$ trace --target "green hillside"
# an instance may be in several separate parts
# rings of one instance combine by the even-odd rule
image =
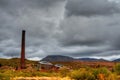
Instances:
[[[0,58],[0,67],[5,66],[6,66],[10,67],[15,68],[20,66],[20,58],[17,58],[5,59]],[[37,61],[33,61],[29,60],[26,59],[25,61],[26,65],[31,64],[32,65],[37,63]]]

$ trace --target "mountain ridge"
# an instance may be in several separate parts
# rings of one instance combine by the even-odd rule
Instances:
[[[40,61],[47,61],[51,62],[60,61],[108,61],[110,60],[106,60],[101,58],[102,59],[92,58],[75,58],[67,56],[59,55],[49,55],[45,57]],[[119,61],[120,61],[120,60],[119,59]]]
[[[68,56],[58,55],[49,55],[47,56],[40,61],[48,61],[52,62],[57,61],[73,61],[75,59],[73,58]]]

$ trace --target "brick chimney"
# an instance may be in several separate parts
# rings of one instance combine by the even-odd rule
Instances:
[[[22,35],[21,48],[21,60],[20,63],[21,61],[20,65],[21,69],[25,69],[25,30],[22,30]]]

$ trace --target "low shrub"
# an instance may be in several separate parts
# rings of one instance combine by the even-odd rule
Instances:
[[[114,67],[114,72],[119,75],[120,75],[120,63],[117,63]]]
[[[65,77],[69,75],[70,71],[71,70],[69,70],[65,67],[64,67],[59,70],[59,74],[61,77]]]
[[[0,80],[10,80],[10,76],[8,74],[0,73]]]
[[[92,72],[96,79],[103,78],[101,79],[107,80],[107,79],[111,74],[111,73],[108,69],[103,67],[103,68],[92,69],[94,70]]]
[[[94,75],[90,72],[84,69],[80,69],[78,70],[74,70],[70,73],[70,77],[75,80],[95,80],[95,79]]]

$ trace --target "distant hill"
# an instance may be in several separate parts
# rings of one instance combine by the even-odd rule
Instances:
[[[103,59],[90,58],[80,58],[76,60],[85,61],[108,61]]]
[[[113,62],[120,62],[120,58],[113,60]]]
[[[41,61],[47,61],[51,62],[60,61],[73,61],[74,59],[74,58],[66,56],[58,55],[48,55],[48,56],[42,59]]]
[[[108,61],[103,59],[89,58],[80,58],[76,59],[71,57],[60,55],[49,55],[47,56],[40,61],[44,61],[55,62],[61,61],[63,62],[66,61]]]

